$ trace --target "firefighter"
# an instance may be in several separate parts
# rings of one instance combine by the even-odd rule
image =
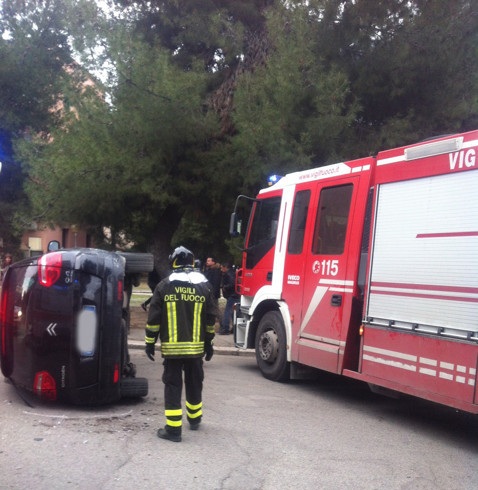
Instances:
[[[203,274],[195,270],[193,253],[181,245],[173,251],[169,258],[172,272],[156,286],[150,305],[145,335],[145,350],[148,358],[154,362],[155,344],[159,337],[164,369],[163,374],[166,426],[157,431],[157,437],[175,442],[181,442],[182,422],[182,413],[181,398],[184,372],[184,379],[186,399],[186,416],[191,430],[198,430],[202,417],[203,355],[208,362],[212,357],[214,352],[213,347],[214,329],[216,310],[213,292],[209,283]]]

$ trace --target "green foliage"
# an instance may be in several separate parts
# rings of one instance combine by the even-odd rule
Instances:
[[[362,107],[348,140],[347,150],[350,156],[361,156],[386,148],[413,142],[431,136],[475,129],[478,123],[477,95],[478,91],[478,17],[472,1],[464,0],[451,2],[447,0],[387,1],[364,0],[355,2],[329,2],[321,36],[330,38],[335,45],[328,45],[327,58],[347,69],[352,91],[357,97]]]
[[[48,130],[50,126],[58,123],[57,104],[65,76],[64,65],[71,62],[70,50],[64,23],[65,1],[6,0],[0,4],[0,132],[9,147],[11,140]],[[6,250],[13,252],[19,246],[20,238],[26,226],[34,220],[23,190],[24,175],[17,159],[8,155],[0,174],[0,233]]]
[[[64,64],[71,62],[70,51],[63,22],[64,2],[57,1],[42,2],[31,0],[29,1],[5,1],[1,8],[0,23],[0,61],[0,128],[16,131],[22,130],[28,127],[35,131],[46,129],[57,114],[53,109],[58,99]]]
[[[263,12],[266,8],[279,2],[275,0],[206,0],[183,0],[179,1],[161,0],[114,0],[115,4],[129,9],[123,12],[134,24],[137,31],[143,35],[146,42],[159,44],[174,54],[174,62],[183,69],[189,69],[199,61],[204,69],[219,76],[212,78],[222,80],[221,72],[237,65],[240,56],[247,51],[247,43],[246,30],[259,30],[264,21]]]
[[[300,6],[293,10],[283,8],[270,12],[267,25],[272,47],[266,64],[252,73],[245,73],[240,77],[235,95],[234,121],[237,133],[233,141],[236,157],[247,165],[248,171],[244,177],[246,186],[260,181],[264,182],[268,173],[282,173],[306,168],[317,162],[324,163],[336,156],[340,149],[339,143],[345,131],[353,122],[358,108],[355,98],[351,96],[349,84],[345,71],[336,66],[327,66],[321,56],[320,46],[310,41],[316,37],[317,25],[311,21],[308,8]]]
[[[28,172],[31,178],[27,188],[35,208],[48,210],[48,218],[55,222],[73,222],[83,226],[108,227],[131,239],[144,248],[158,228],[163,230],[163,236],[169,245],[174,230],[167,232],[163,225],[164,215],[169,208],[176,207],[178,220],[202,195],[207,162],[200,158],[208,144],[208,138],[216,129],[214,117],[203,110],[205,75],[182,71],[171,63],[168,55],[132,37],[122,35],[114,44],[118,49],[118,56],[113,58],[119,82],[112,94],[112,106],[103,102],[94,89],[81,93],[81,98],[66,124],[51,133],[51,140],[39,146],[39,141],[24,142],[20,153],[24,162],[28,162]]]
[[[474,129],[478,122],[478,22],[473,2],[441,0],[329,0],[287,1],[271,0],[217,1],[191,0],[111,0],[109,5],[119,7],[106,17],[92,0],[7,1],[0,20],[2,32],[10,31],[10,39],[0,39],[0,121],[3,129],[36,129],[16,146],[29,182],[25,185],[37,218],[57,223],[74,223],[92,228],[99,236],[104,227],[111,228],[110,246],[133,239],[138,248],[151,249],[164,261],[172,246],[181,243],[191,247],[201,257],[212,253],[220,257],[233,253],[234,241],[228,240],[228,217],[238,193],[255,194],[270,173],[283,173],[368,154],[438,134]],[[88,72],[107,74],[87,89]],[[73,52],[78,63],[64,69]],[[63,102],[63,112],[52,111],[59,99]]]

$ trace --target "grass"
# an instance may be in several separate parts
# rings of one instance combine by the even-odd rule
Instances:
[[[150,297],[151,297],[151,294],[133,293],[130,303],[131,306],[139,306]]]
[[[133,293],[130,302],[130,306],[139,306],[145,301],[152,296],[152,294],[149,287],[145,281],[142,281],[138,286],[133,288]]]

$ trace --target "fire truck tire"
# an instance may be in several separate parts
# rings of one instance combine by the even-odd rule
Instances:
[[[283,321],[281,315],[278,311],[270,311],[264,315],[259,324],[256,335],[255,343],[256,361],[264,377],[274,381],[287,381],[290,377],[290,364],[287,360],[286,343],[286,335]]]

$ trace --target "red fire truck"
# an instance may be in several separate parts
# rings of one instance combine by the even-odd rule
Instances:
[[[241,348],[255,348],[258,366],[266,378],[277,381],[301,377],[305,367],[312,367],[364,381],[381,391],[401,392],[478,414],[477,371],[478,347],[478,130],[381,152],[378,155],[289,174],[253,198],[239,196],[231,220],[231,233],[237,236],[244,221],[241,217],[245,201],[252,203],[245,236],[242,263],[237,276],[237,290],[241,295],[235,318],[235,344]]]

